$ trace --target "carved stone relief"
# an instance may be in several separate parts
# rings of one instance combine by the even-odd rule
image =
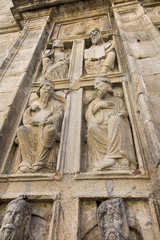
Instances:
[[[107,31],[107,30],[112,28],[110,22],[109,16],[105,16],[101,17],[96,18],[98,19],[93,19],[91,20],[85,19],[85,21],[81,21],[76,23],[72,23],[65,25],[61,25],[60,28],[58,36],[59,38],[63,38],[66,37],[66,38],[74,36],[80,36],[85,34],[89,34],[89,33],[94,27],[95,26],[99,26],[97,27],[103,30],[103,31]]]
[[[93,20],[82,22],[69,24],[67,25],[61,26],[59,34],[59,37],[71,37],[71,36],[87,34],[88,33],[88,29],[90,29],[90,30],[96,25],[99,23],[98,19],[94,20],[93,22]]]
[[[98,223],[101,239],[106,240],[128,240],[129,238],[129,228],[127,218],[127,214],[124,203],[122,199],[112,199],[114,200],[109,200],[102,203],[99,207],[97,211]]]
[[[92,45],[89,49],[85,49],[85,57],[84,55],[85,63],[85,70],[87,75],[96,75],[100,74],[101,75],[105,75],[110,72],[113,72],[115,65],[116,54],[115,47],[115,43],[113,37],[105,42],[104,42],[100,31],[98,28],[94,28],[90,33],[90,37]]]
[[[43,68],[42,73],[43,77],[47,79],[52,81],[60,79],[66,79],[68,76],[69,67],[70,57],[69,53],[65,52],[64,49],[64,43],[60,40],[55,40],[52,45],[52,49],[48,50],[49,49],[44,50],[42,54],[42,62]]]
[[[106,201],[98,199],[99,200],[93,199],[85,200],[87,199],[81,199],[80,223],[80,240],[91,240],[95,239],[100,240],[117,240],[121,239],[136,240],[150,240],[150,239],[154,240],[153,228],[152,223],[152,218],[150,214],[150,210],[148,204],[144,200],[140,201],[124,200],[120,198],[111,199]],[[145,215],[143,214],[145,211]]]
[[[88,154],[88,171],[100,171],[110,169],[135,169],[137,164],[136,161],[134,146],[130,127],[128,119],[128,114],[125,108],[122,89],[117,88],[115,96],[109,77],[98,76],[95,80],[95,91],[96,95],[93,95],[94,99],[90,102],[90,99],[88,100],[90,103],[87,110],[85,116],[87,123],[87,132]]]
[[[16,200],[11,201],[7,206],[5,213],[0,231],[0,239],[3,240],[25,240],[34,239],[29,235],[31,234],[30,230],[31,218],[31,212],[29,204],[25,201],[20,199],[16,199]]]
[[[49,231],[52,214],[52,204],[50,203],[45,202],[45,203],[38,201],[40,202],[30,202],[29,204],[24,200],[19,198],[12,201],[6,206],[6,204],[1,204],[0,207],[1,214],[0,217],[0,226],[1,224],[0,233],[0,239],[3,240],[40,240],[38,239],[48,240]]]
[[[15,173],[21,173],[36,172],[47,171],[51,170],[52,172],[55,171],[56,163],[57,147],[57,143],[60,139],[61,129],[64,111],[63,107],[57,96],[54,92],[54,84],[48,80],[44,80],[37,91],[38,98],[37,101],[33,101],[31,105],[27,108],[23,116],[23,125],[20,126],[17,131],[17,137],[15,141],[18,146],[19,144],[19,153],[16,159],[16,165],[18,162],[18,166],[14,170]]]

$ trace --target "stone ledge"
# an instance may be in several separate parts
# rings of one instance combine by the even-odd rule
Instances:
[[[143,172],[138,170],[134,171],[124,170],[120,170],[117,172],[112,170],[108,170],[108,171],[95,172],[77,173],[75,177],[76,180],[82,180],[99,179],[132,179],[149,179],[149,177],[148,173],[144,171],[144,174]]]
[[[40,201],[44,201],[48,200],[51,201],[51,202],[59,199],[61,195],[60,192],[55,192],[51,194],[50,192],[46,193],[42,195],[42,194],[37,193],[29,194],[25,194],[21,193],[23,194],[13,193],[5,193],[4,195],[0,196],[0,202],[1,204],[4,200],[6,202],[7,200],[11,200],[19,197],[23,197],[24,199],[31,200],[38,199]]]
[[[55,180],[59,181],[62,180],[62,175],[59,173],[54,173],[50,174],[44,173],[28,173],[26,174],[1,174],[0,177],[0,182],[18,182],[23,181],[21,182],[30,181],[39,181],[43,180],[48,181]]]

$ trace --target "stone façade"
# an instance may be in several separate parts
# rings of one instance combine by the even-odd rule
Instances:
[[[0,30],[0,118],[0,162],[0,210],[0,225],[5,215],[5,210],[8,203],[17,198],[23,199],[29,203],[31,210],[31,224],[30,231],[31,239],[81,239],[85,240],[90,239],[160,239],[159,230],[159,206],[160,202],[159,187],[159,171],[160,147],[159,124],[160,120],[159,111],[159,70],[160,34],[158,29],[160,25],[160,6],[158,2],[152,1],[66,1],[12,1],[8,0],[5,4],[2,2]],[[96,101],[94,86],[95,79],[100,73],[87,73],[85,66],[85,51],[92,48],[92,44],[89,34],[95,28],[99,28],[104,43],[114,40],[114,46],[110,51],[115,53],[114,66],[105,73],[110,79],[116,101],[123,103],[125,112],[121,113],[111,96],[106,109],[112,109],[122,116],[126,116],[133,140],[133,147],[136,160],[135,168],[122,167],[125,161],[119,160],[119,167],[100,168],[93,171],[89,171],[89,162],[88,123],[85,118],[89,105]],[[54,165],[54,169],[47,170],[44,166],[36,171],[16,172],[15,170],[19,165],[20,146],[16,144],[17,132],[23,124],[22,120],[26,110],[37,101],[36,93],[45,77],[43,73],[43,61],[44,51],[48,53],[52,51],[52,45],[55,40],[60,40],[63,44],[63,56],[69,56],[68,58],[62,57],[58,58],[62,64],[55,70],[64,69],[63,60],[67,61],[68,70],[64,78],[54,77],[48,80],[53,81],[55,87],[54,91],[57,104],[61,104],[64,111],[64,115],[58,140],[56,144],[56,161],[51,156],[51,161]],[[100,51],[99,57],[104,59],[104,52],[102,48],[96,48]],[[96,114],[104,107],[105,97],[103,100]],[[119,223],[125,228],[124,232],[119,231]],[[104,218],[102,230],[99,223]],[[107,227],[110,223],[112,231],[108,231]],[[128,141],[124,140],[124,144],[129,148]],[[100,218],[98,213],[102,207],[102,214]],[[45,120],[51,116],[44,117],[40,120]],[[108,214],[106,209],[110,209],[110,214]],[[123,133],[128,134],[126,128]],[[53,60],[50,65],[54,66]]]

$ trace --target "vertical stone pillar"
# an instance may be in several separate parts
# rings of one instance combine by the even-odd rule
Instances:
[[[153,165],[156,166],[159,164],[160,154],[160,132],[159,125],[160,119],[155,117],[152,111],[157,109],[156,101],[160,102],[159,101],[159,96],[157,95],[155,100],[154,90],[151,95],[151,91],[148,82],[153,80],[155,85],[159,78],[155,79],[155,75],[159,74],[160,70],[159,71],[158,63],[160,60],[159,54],[160,52],[160,35],[149,18],[145,13],[143,7],[139,4],[131,2],[126,4],[120,4],[116,5],[113,9],[116,24],[117,24],[124,48],[126,56],[128,68],[131,78],[131,82],[128,83],[132,100],[134,103],[134,107],[135,113],[139,109],[142,117],[145,130],[152,157]]]
[[[71,59],[71,64],[69,74],[69,78],[71,81],[71,85],[72,83],[73,88],[76,87],[77,84],[76,84],[79,79],[82,75],[83,71],[83,60],[84,44],[84,40],[75,40],[73,44],[73,47]]]
[[[68,95],[67,100],[67,104],[64,119],[64,123],[62,129],[62,139],[59,157],[58,159],[57,170],[66,173],[72,173],[79,172],[80,170],[81,145],[81,141],[82,119],[82,105],[83,89],[80,89],[76,91],[73,91]]]

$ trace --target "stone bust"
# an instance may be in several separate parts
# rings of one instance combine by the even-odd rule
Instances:
[[[87,75],[95,75],[99,74],[101,75],[105,75],[109,72],[112,72],[114,68],[116,55],[115,50],[115,44],[113,39],[106,42],[103,41],[101,33],[99,29],[98,28],[94,28],[90,33],[90,37],[92,45],[90,48],[85,50],[85,68]]]
[[[114,199],[108,200],[100,204],[99,208],[97,210],[97,214],[99,231],[101,238],[99,239],[108,240],[128,240],[129,238],[129,234],[130,234],[128,222],[126,209],[125,206],[123,199],[119,198]]]
[[[3,217],[2,225],[0,231],[0,240],[31,240],[31,238],[29,237],[31,217],[31,212],[29,204],[24,200],[20,199],[15,199],[8,204],[6,209],[4,219]]]

